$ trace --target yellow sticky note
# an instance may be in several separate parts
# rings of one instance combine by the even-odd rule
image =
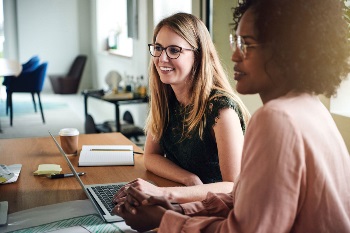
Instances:
[[[58,174],[62,171],[62,167],[61,169],[60,165],[54,164],[41,164],[38,166],[38,170],[34,172],[34,175],[43,175]]]

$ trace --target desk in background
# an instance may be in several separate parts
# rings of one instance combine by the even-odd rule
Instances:
[[[115,111],[116,131],[119,132],[121,128],[120,123],[120,117],[119,106],[122,105],[128,104],[143,103],[147,103],[148,101],[148,96],[143,97],[135,95],[132,99],[104,99],[103,97],[105,93],[103,90],[85,90],[81,93],[84,95],[84,108],[85,116],[87,116],[88,112],[88,98],[90,97],[111,103],[115,105]]]
[[[49,163],[58,164],[63,168],[62,173],[71,173],[71,172],[64,158],[58,150],[51,137],[40,137],[38,138],[4,139],[0,140],[0,147],[1,163],[8,165],[22,163],[22,169],[18,179],[15,183],[0,185],[0,201],[8,201],[9,207],[9,213],[13,213],[19,211],[40,206],[76,200],[83,200],[87,198],[83,190],[74,177],[58,179],[50,179],[46,177],[38,176],[34,176],[33,172],[37,170],[39,164],[45,164]],[[135,154],[135,166],[114,166],[92,167],[78,167],[78,160],[79,156],[71,156],[70,159],[78,172],[86,172],[87,174],[80,177],[85,184],[112,183],[117,182],[125,182],[140,178],[154,182],[156,185],[165,187],[170,186],[179,186],[179,184],[155,175],[145,169],[143,162],[143,155]],[[105,133],[103,134],[83,134],[79,135],[79,153],[83,145],[92,145],[96,144],[103,145],[134,145],[134,152],[144,152],[120,133]]]

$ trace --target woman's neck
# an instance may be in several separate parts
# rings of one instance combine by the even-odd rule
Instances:
[[[265,104],[271,100],[276,99],[280,97],[285,95],[291,91],[293,90],[289,88],[279,89],[278,90],[277,88],[272,91],[265,93],[259,93],[261,99],[263,103],[264,104]]]
[[[176,87],[172,86],[172,88],[175,94],[175,96],[177,100],[181,105],[186,106],[189,104],[190,104],[191,98],[190,92],[188,87]]]

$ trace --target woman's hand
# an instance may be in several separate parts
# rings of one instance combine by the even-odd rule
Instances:
[[[186,177],[183,183],[184,185],[189,186],[202,185],[203,183],[197,175],[193,174],[190,176]]]
[[[153,229],[159,227],[162,218],[166,210],[172,210],[181,213],[183,213],[181,206],[177,204],[171,204],[168,200],[161,196],[157,197],[148,195],[129,185],[129,187],[123,191],[126,195],[123,199],[124,201],[119,202],[115,207],[112,212],[120,216],[124,219],[126,224],[130,226],[131,228],[141,232]]]
[[[126,204],[128,202],[122,203],[121,203],[116,206],[112,212],[120,216],[124,219],[126,224],[130,226],[133,229],[142,232],[154,229],[158,227],[159,227],[162,218],[166,210],[163,208],[159,206],[150,205],[137,207],[137,212],[133,213],[132,213],[127,210]]]
[[[116,203],[124,202],[125,201],[126,193],[129,187],[133,187],[141,191],[142,192],[151,196],[161,196],[165,195],[165,190],[150,183],[140,178],[130,182],[124,186],[114,195],[113,202]]]
[[[157,196],[150,196],[146,194],[141,192],[133,187],[131,187],[124,192],[127,194],[123,202],[121,202],[116,206],[120,206],[123,205],[126,211],[127,211],[135,215],[139,206],[146,206],[157,205],[162,207],[167,210],[171,210],[175,211],[179,213],[183,213],[183,211],[179,204],[173,204],[168,200],[165,198],[161,196],[155,197]],[[119,208],[114,208],[117,209]]]
[[[125,199],[124,197],[124,202],[121,202],[116,205],[112,212],[122,217],[125,221],[131,228],[141,232],[153,229],[159,226],[166,209],[161,206],[151,203],[161,203],[171,209],[171,204],[164,199],[164,202],[159,201],[143,193],[131,186],[123,192],[127,193]],[[150,201],[146,200],[150,199]]]

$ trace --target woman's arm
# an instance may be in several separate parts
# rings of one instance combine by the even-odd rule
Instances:
[[[244,137],[239,118],[236,112],[230,108],[220,110],[219,115],[213,128],[214,132],[215,139],[217,144],[219,160],[220,168],[223,180],[224,181],[229,181],[233,182],[237,178],[240,173],[241,167],[241,161],[243,145],[244,141]]]
[[[123,187],[115,194],[113,202],[118,203],[123,202],[125,198],[127,191],[129,187],[133,187],[139,190],[148,195],[155,196],[162,196],[168,200],[173,203],[185,203],[204,200],[209,192],[222,193],[228,193],[232,192],[233,186],[233,182],[221,182],[191,186],[165,187],[158,187],[140,178],[139,178],[127,184]]]
[[[181,168],[168,159],[164,157],[164,153],[161,149],[159,143],[154,141],[150,135],[147,135],[146,139],[144,155],[144,162],[146,169],[157,175],[176,182],[189,186],[202,184],[202,182],[198,176],[186,170]]]
[[[241,156],[244,138],[240,123],[239,118],[235,111],[230,108],[221,110],[213,130],[218,149],[220,168],[222,174],[223,182],[207,184],[203,184],[195,174],[181,168],[164,157],[160,145],[156,142],[148,135],[146,139],[144,158],[146,169],[160,176],[183,184],[189,187],[157,187],[142,179],[138,179],[129,183],[127,187],[132,186],[150,195],[159,196],[163,196],[173,202],[182,203],[204,200],[208,192],[225,193],[230,193],[233,188],[233,181],[236,179],[240,172]],[[116,194],[115,202],[119,201],[125,196],[122,190]]]
[[[220,110],[220,114],[213,128],[213,133],[217,144],[220,168],[223,180],[226,181],[233,182],[238,176],[240,172],[241,157],[244,139],[243,133],[241,127],[239,118],[236,112],[230,108]],[[202,184],[198,176],[188,171],[181,168],[163,156],[163,152],[160,147],[159,143],[154,141],[151,136],[148,135],[146,139],[144,158],[144,161],[146,169],[160,176],[183,184],[187,186]]]
[[[243,132],[241,127],[239,118],[236,112],[230,108],[220,110],[220,114],[213,128],[217,145],[218,151],[220,168],[223,180],[223,182],[220,182],[187,187],[172,187],[162,188],[165,194],[165,197],[174,202],[183,203],[202,200],[206,198],[208,192],[223,193],[230,193],[233,188],[233,182],[239,175],[241,168],[241,159],[244,140]]]

